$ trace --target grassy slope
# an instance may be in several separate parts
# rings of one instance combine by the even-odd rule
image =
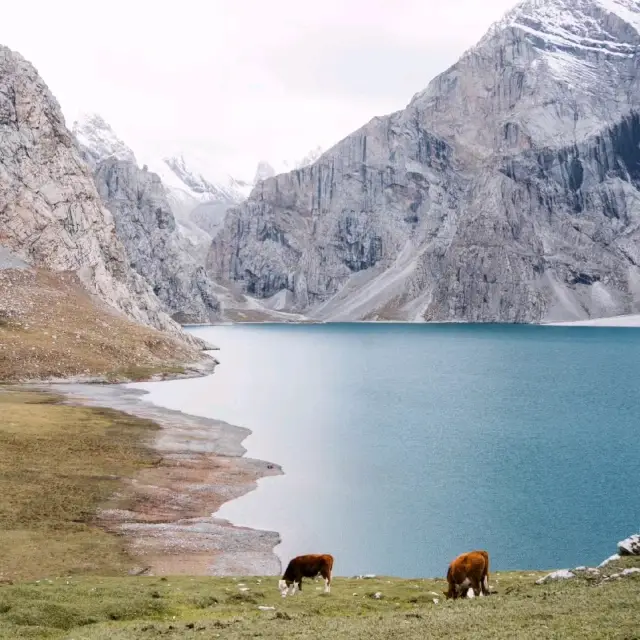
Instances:
[[[38,393],[5,391],[0,396],[0,578],[19,579],[73,573],[123,574],[133,561],[127,557],[118,538],[108,534],[92,524],[97,507],[107,502],[121,487],[119,478],[133,476],[140,467],[153,463],[155,457],[142,443],[157,428],[154,423],[109,410],[59,405],[55,397]]]
[[[335,579],[332,593],[326,596],[319,591],[320,583],[307,583],[302,593],[282,601],[276,589],[277,578],[251,578],[236,580],[229,578],[64,578],[0,587],[0,638],[72,638],[76,640],[119,640],[127,638],[215,638],[240,639],[256,637],[267,639],[290,638],[410,639],[429,638],[612,638],[627,639],[640,638],[640,577],[633,576],[601,584],[582,579],[542,586],[533,584],[537,574],[514,572],[494,574],[491,581],[498,592],[491,597],[434,603],[429,591],[442,592],[445,580]],[[639,558],[625,560],[626,566],[640,565]],[[276,610],[260,611],[257,606],[273,606]],[[384,596],[378,601],[371,596],[378,591]],[[241,592],[239,584],[245,584],[249,591]]]
[[[201,356],[198,351],[178,342],[169,335],[132,322],[91,298],[73,274],[53,273],[40,270],[9,270],[0,270],[0,381],[10,381],[72,376],[76,375],[101,376],[107,379],[145,379],[157,373],[182,373],[184,364],[196,361]]]

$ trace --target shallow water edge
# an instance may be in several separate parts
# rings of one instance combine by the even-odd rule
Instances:
[[[149,575],[278,575],[281,571],[280,561],[273,549],[281,542],[279,533],[236,526],[214,515],[223,504],[254,490],[261,478],[284,473],[277,464],[244,457],[246,451],[241,443],[251,431],[220,421],[163,408],[143,399],[148,392],[120,385],[58,384],[36,385],[38,389],[64,395],[64,403],[112,409],[155,422],[160,427],[149,446],[161,457],[155,466],[141,470],[134,478],[127,479],[127,488],[134,496],[129,509],[109,509],[98,512],[98,523],[107,530],[125,538],[128,551],[143,566],[136,571]]]

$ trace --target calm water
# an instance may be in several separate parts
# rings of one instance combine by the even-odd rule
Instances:
[[[208,378],[142,385],[153,392],[149,399],[159,404],[249,427],[254,433],[244,442],[250,456],[281,463],[287,475],[263,480],[256,491],[224,506],[220,515],[238,524],[279,531],[284,541],[276,550],[283,560],[306,551],[334,553],[336,575],[372,573],[414,577],[444,575],[449,560],[466,549],[485,548],[491,553],[493,569],[564,567],[597,563],[615,551],[615,542],[640,529],[640,439],[639,435],[640,329],[507,326],[338,324],[334,325],[264,325],[199,328],[192,331],[221,347],[217,372]]]

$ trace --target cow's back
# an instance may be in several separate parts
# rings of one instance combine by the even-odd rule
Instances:
[[[480,579],[484,578],[488,573],[489,563],[489,557],[487,552],[482,550],[477,550],[459,555],[451,564],[447,576],[449,582],[452,578],[455,583],[461,584],[468,576],[474,576]]]

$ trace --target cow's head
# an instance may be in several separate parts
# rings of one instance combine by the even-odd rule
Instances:
[[[458,592],[455,585],[450,585],[448,590],[447,591],[443,591],[444,596],[445,595],[446,599],[450,599],[451,598],[456,599],[458,596]]]
[[[278,588],[283,598],[286,597],[289,586],[286,580],[282,579],[280,579],[278,584]]]

